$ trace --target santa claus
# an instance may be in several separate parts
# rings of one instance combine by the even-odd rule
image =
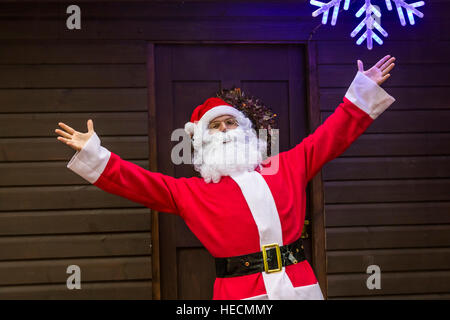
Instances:
[[[266,143],[257,137],[248,118],[233,106],[218,98],[209,98],[195,109],[184,129],[191,135],[194,149],[193,164],[202,177],[176,178],[156,172],[151,172],[121,158],[101,145],[99,138],[95,133],[92,120],[87,121],[88,133],[81,133],[63,123],[59,123],[63,130],[54,130],[61,136],[56,138],[77,151],[66,166],[94,185],[107,192],[121,196],[155,210],[179,215],[211,254],[215,257],[217,277],[214,284],[213,299],[324,299],[321,290],[311,267],[305,258],[301,238],[305,215],[307,184],[322,167],[326,163],[343,153],[395,99],[379,86],[390,76],[395,58],[387,55],[365,72],[362,62],[358,60],[358,70],[341,103],[330,117],[311,134],[292,149],[264,159]],[[275,161],[277,170],[272,169]]]

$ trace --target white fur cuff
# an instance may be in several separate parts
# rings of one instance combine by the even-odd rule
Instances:
[[[345,97],[358,107],[370,115],[371,119],[375,119],[391,105],[396,100],[391,96],[374,81],[359,71],[358,71],[353,81],[347,91]]]
[[[67,169],[68,168],[79,175],[86,180],[92,184],[96,182],[104,170],[109,160],[111,153],[110,151],[100,145],[100,140],[95,132],[89,139],[81,150],[76,152],[71,159],[67,165]]]

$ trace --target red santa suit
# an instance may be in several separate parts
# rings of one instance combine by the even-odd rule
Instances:
[[[158,211],[179,215],[210,253],[215,257],[232,257],[261,251],[263,245],[277,243],[281,246],[292,243],[301,236],[305,215],[307,184],[322,167],[327,162],[342,154],[395,99],[371,79],[358,71],[345,96],[333,114],[311,134],[293,148],[270,158],[267,164],[253,171],[222,177],[219,183],[207,183],[200,177],[176,178],[156,172],[151,172],[123,159],[118,155],[101,146],[98,136],[94,133],[82,149],[73,156],[67,167],[104,191],[118,195]],[[215,278],[213,299],[323,299],[318,282],[307,260],[281,268],[281,272],[269,273],[264,272],[230,278]]]

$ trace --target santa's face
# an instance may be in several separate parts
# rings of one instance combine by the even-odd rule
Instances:
[[[207,182],[220,182],[220,177],[244,171],[253,171],[263,161],[263,155],[267,145],[265,141],[258,139],[254,130],[250,127],[241,126],[239,122],[235,117],[228,115],[224,115],[215,118],[209,122],[207,129],[200,135],[202,142],[194,144],[194,163],[195,168]]]

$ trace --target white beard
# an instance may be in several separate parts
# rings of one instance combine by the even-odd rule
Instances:
[[[194,143],[194,152],[193,161],[195,169],[200,172],[206,183],[212,182],[218,183],[222,176],[226,176],[235,173],[239,173],[245,171],[254,171],[261,163],[266,152],[267,143],[263,140],[258,138],[252,128],[245,130],[240,127],[225,132],[219,131],[213,134],[209,134],[207,130],[203,133],[202,139],[202,143]]]

